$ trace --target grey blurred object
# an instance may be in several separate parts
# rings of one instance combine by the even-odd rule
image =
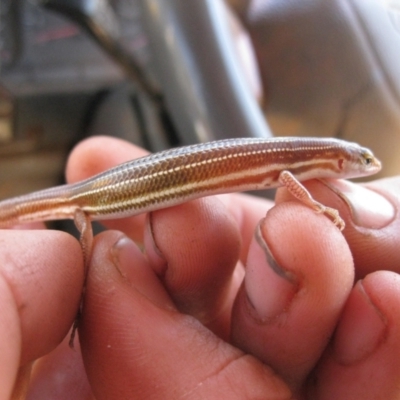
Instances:
[[[257,137],[269,137],[271,133],[262,114],[256,97],[251,89],[239,58],[229,17],[229,11],[222,0],[183,1],[179,0],[141,0],[142,9],[145,20],[157,76],[169,111],[184,144],[215,139],[250,136]]]
[[[250,34],[258,60],[265,96],[263,107],[269,124],[276,136],[325,136],[338,137],[358,142],[372,148],[383,161],[384,168],[382,172],[386,176],[400,173],[400,101],[400,4],[399,0],[380,1],[376,0],[309,0],[293,1],[271,0],[230,0],[231,5],[237,10]]]
[[[164,128],[160,123],[159,116],[151,101],[148,97],[141,95],[130,87],[129,83],[125,82],[115,88],[105,96],[97,107],[96,112],[88,127],[87,135],[111,135],[125,140],[147,149],[150,149],[155,152],[168,148],[170,144],[168,136],[166,136]]]

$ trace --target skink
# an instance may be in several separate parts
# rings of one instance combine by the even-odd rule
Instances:
[[[337,210],[325,206],[314,200],[300,181],[318,178],[349,178],[369,175],[380,171],[381,165],[371,151],[356,144],[334,139],[298,138],[247,139],[231,139],[183,147],[165,151],[127,162],[79,183],[64,185],[6,200],[0,202],[0,228],[28,222],[72,218],[81,234],[80,240],[86,272],[89,264],[93,237],[91,220],[120,218],[180,204],[186,201],[213,194],[269,188],[285,185],[295,197],[315,210],[327,214],[340,229],[344,229],[344,222],[340,217]],[[70,342],[72,348],[78,323],[79,314],[73,326]]]
[[[74,219],[80,233],[91,220],[98,220],[120,218],[172,206],[201,197],[216,194],[270,188],[284,185],[296,197],[317,211],[329,214],[339,228],[343,230],[344,223],[336,211],[315,201],[300,182],[316,178],[349,178],[370,175],[380,171],[381,164],[371,151],[354,143],[341,140],[324,138],[291,138],[258,139],[254,138],[230,139],[182,147],[157,153],[124,163],[81,182],[47,189],[0,202],[0,228],[28,222],[61,219]]]

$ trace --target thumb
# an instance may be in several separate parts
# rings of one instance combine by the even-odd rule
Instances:
[[[251,394],[253,398],[274,396],[280,399],[291,398],[286,386],[271,370],[256,359],[244,353],[218,338],[192,317],[178,312],[168,294],[136,245],[120,233],[109,231],[97,236],[88,279],[80,335],[83,358],[94,395],[97,399],[124,398],[179,398],[191,393],[203,398],[222,396],[226,398],[247,398]]]

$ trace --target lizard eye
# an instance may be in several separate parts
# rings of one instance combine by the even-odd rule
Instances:
[[[362,158],[362,163],[367,166],[368,166],[374,163],[374,158],[373,154],[367,151],[366,151],[361,154]]]
[[[370,157],[366,157],[364,158],[364,162],[366,165],[370,165],[372,162],[372,158]]]
[[[366,148],[362,148],[360,152],[359,153],[359,158],[358,162],[363,174],[366,173],[366,174],[370,174],[378,172],[381,168],[381,163],[374,155],[370,150]]]

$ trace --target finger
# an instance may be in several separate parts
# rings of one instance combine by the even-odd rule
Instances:
[[[59,343],[66,334],[77,312],[83,281],[83,270],[81,250],[77,241],[65,233],[49,231],[26,231],[9,230],[0,232],[0,280],[2,288],[1,303],[4,312],[0,313],[0,328],[2,336],[2,368],[9,368],[14,364],[16,358],[18,365],[24,365],[47,353]],[[1,378],[9,383],[10,374],[0,374]],[[7,382],[2,381],[0,387],[8,387]],[[16,372],[11,368],[8,373]]]
[[[381,265],[385,265],[385,269],[400,272],[400,254],[397,249],[400,238],[400,192],[400,178],[391,178],[364,185],[355,184],[345,181],[330,180],[324,183],[316,180],[307,182],[306,185],[315,199],[323,204],[337,209],[346,223],[346,227],[343,233],[351,249],[356,269],[356,277],[360,278],[375,270]],[[277,203],[291,199],[286,190],[282,189],[277,192]]]
[[[162,399],[187,397],[208,398],[269,398],[290,399],[290,394],[285,385],[268,369],[252,357],[247,356],[216,337],[192,317],[182,315],[176,311],[172,301],[144,257],[134,243],[115,232],[105,232],[97,237],[88,278],[80,335],[83,357],[90,382],[96,399],[125,398],[143,398]]]
[[[19,322],[18,308],[13,297],[13,294],[5,279],[1,275],[0,282],[0,302],[2,311],[0,314],[0,373],[0,399],[7,399],[11,397],[12,390],[16,379],[19,366],[19,362],[21,349],[21,342],[22,340]]]
[[[342,308],[351,289],[354,275],[351,253],[340,231],[323,215],[314,212],[306,206],[293,202],[286,202],[270,210],[260,226],[260,236],[258,240],[254,239],[251,245],[246,266],[245,280],[235,304],[232,319],[232,341],[240,348],[249,353],[254,355],[270,366],[286,380],[295,391],[299,389],[319,358],[333,331]]]
[[[75,340],[73,349],[69,346],[70,332],[60,345],[51,352],[35,362],[30,381],[27,399],[47,399],[68,400],[72,399],[79,400],[86,400],[91,399],[91,391],[84,367],[78,340]]]
[[[228,338],[230,326],[231,307],[242,277],[238,270],[237,275],[232,276],[238,260],[240,249],[240,235],[235,221],[222,203],[217,198],[206,198],[151,213],[145,236],[145,247],[150,263],[161,279],[178,309],[182,312],[194,316],[213,331],[223,337]]]
[[[317,369],[310,386],[310,397],[317,399],[339,399],[343,398],[368,400],[377,399],[399,399],[400,391],[398,383],[398,375],[400,367],[400,278],[397,274],[386,271],[378,271],[359,281],[351,293],[342,315],[332,343]]]

